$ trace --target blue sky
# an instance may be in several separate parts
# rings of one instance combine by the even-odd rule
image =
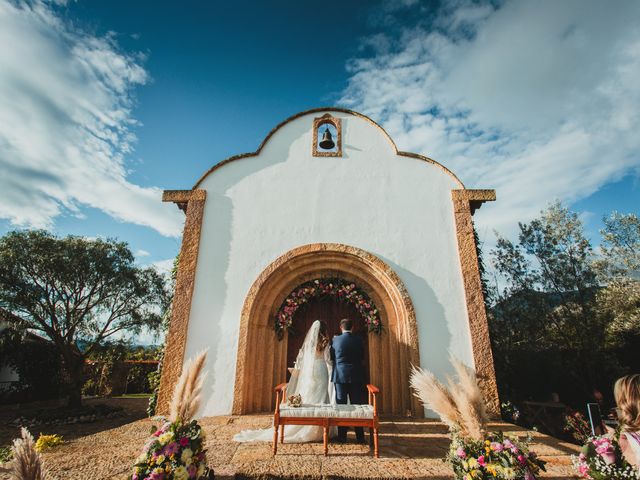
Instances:
[[[393,2],[216,2],[194,1],[171,2],[95,0],[57,3],[0,1],[0,234],[14,228],[45,227],[62,234],[115,237],[128,241],[141,263],[167,265],[179,249],[182,215],[174,206],[160,203],[161,189],[189,189],[206,169],[228,156],[254,150],[273,126],[298,111],[330,104],[365,112],[387,129],[401,149],[425,154],[448,166],[471,188],[497,188],[498,202],[481,208],[476,219],[482,239],[490,246],[494,230],[513,236],[519,221],[527,221],[557,197],[582,213],[589,234],[596,243],[601,216],[613,210],[637,213],[640,202],[640,30],[640,2],[619,2],[613,10],[603,2],[419,2],[412,0]]]

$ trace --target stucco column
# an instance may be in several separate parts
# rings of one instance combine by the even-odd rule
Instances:
[[[495,190],[472,190],[462,189],[452,191],[452,196],[459,253],[473,353],[475,366],[481,388],[483,392],[489,413],[493,416],[500,416],[500,406],[487,318],[477,255],[472,216],[473,211],[486,201],[495,201]]]
[[[167,415],[174,386],[180,376],[183,364],[196,271],[201,233],[202,222],[207,191],[199,189],[185,191],[165,191],[163,195],[163,201],[177,203],[180,208],[186,211],[186,216],[181,247],[169,329],[166,340],[156,414]]]

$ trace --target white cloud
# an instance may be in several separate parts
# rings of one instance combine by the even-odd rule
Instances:
[[[16,226],[50,227],[57,216],[64,212],[78,215],[81,205],[100,209],[118,220],[148,226],[167,236],[180,236],[182,218],[177,210],[161,203],[161,189],[154,187],[142,187],[128,181],[124,157],[131,152],[135,137],[131,128],[137,124],[132,114],[134,88],[147,82],[148,76],[135,57],[121,53],[112,37],[98,37],[81,32],[57,16],[53,7],[39,1],[19,3],[0,0],[0,168],[3,174],[0,192],[0,218],[8,219]]]
[[[384,125],[402,150],[424,153],[451,168],[469,188],[497,188],[498,201],[479,210],[477,220],[481,235],[496,229],[512,235],[519,221],[527,221],[556,198],[572,203],[597,191],[600,187],[638,169],[640,160],[640,2],[618,2],[615,7],[598,1],[531,2],[517,0],[496,8],[463,1],[448,7],[434,19],[387,34],[362,42],[376,54],[352,60],[348,66],[351,76],[341,102],[370,116]]]
[[[156,269],[160,273],[168,276],[173,268],[173,266],[175,259],[173,258],[169,258],[171,259],[160,260],[152,263],[151,266]]]
[[[147,251],[143,249],[140,249],[135,252],[135,257],[146,257],[150,256],[150,252]]]

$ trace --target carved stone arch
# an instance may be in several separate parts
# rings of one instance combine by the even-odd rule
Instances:
[[[284,299],[297,285],[319,277],[339,277],[354,282],[368,294],[380,310],[384,329],[381,335],[369,334],[369,358],[371,381],[381,389],[380,407],[384,414],[423,416],[423,410],[409,389],[410,364],[419,365],[418,334],[414,308],[407,291],[397,274],[384,262],[374,255],[361,249],[341,244],[317,243],[295,248],[276,259],[260,274],[251,287],[245,300],[241,316],[233,408],[234,415],[270,411],[273,407],[273,387],[286,379],[287,334],[280,342],[274,330],[274,315]]]

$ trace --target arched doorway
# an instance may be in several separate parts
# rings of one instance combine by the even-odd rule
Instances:
[[[368,334],[370,381],[381,389],[379,408],[383,414],[423,416],[423,409],[410,391],[409,382],[411,365],[419,365],[417,325],[412,302],[401,280],[387,264],[374,255],[358,248],[346,245],[321,243],[302,246],[285,253],[266,268],[255,281],[247,294],[241,316],[233,409],[234,414],[266,412],[273,410],[274,386],[286,380],[289,335],[285,333],[281,339],[276,335],[274,317],[283,301],[296,286],[317,278],[342,278],[359,286],[378,307],[383,327],[382,335]]]
[[[365,347],[364,364],[366,382],[370,382],[369,351],[368,345],[369,333],[364,319],[358,310],[352,305],[338,297],[325,296],[313,299],[295,312],[294,317],[294,329],[288,333],[287,350],[287,367],[292,367],[302,346],[307,332],[315,320],[322,320],[326,322],[329,337],[340,334],[339,322],[343,318],[350,318],[354,323],[352,333],[361,337]],[[287,370],[287,382],[290,377]]]

